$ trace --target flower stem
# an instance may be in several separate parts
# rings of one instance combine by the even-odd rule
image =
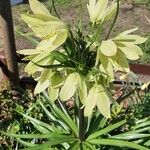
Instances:
[[[119,0],[115,0],[117,1],[117,8],[115,16],[109,31],[108,30],[108,34],[106,36],[105,40],[107,40],[108,39],[111,32],[116,22],[119,12]]]
[[[84,130],[84,108],[80,109],[81,105],[79,105],[79,138],[81,142],[84,141],[85,136],[84,133],[85,135]]]
[[[60,16],[59,15],[55,6],[55,4],[54,0],[52,0],[52,6],[57,17],[61,20]]]

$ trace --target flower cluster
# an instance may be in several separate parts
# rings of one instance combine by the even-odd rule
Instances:
[[[79,98],[84,107],[84,116],[90,116],[96,105],[99,110],[105,117],[110,118],[111,116],[111,103],[113,103],[113,99],[110,90],[110,84],[114,79],[114,72],[119,71],[129,72],[130,71],[128,63],[128,59],[131,60],[136,60],[142,55],[142,51],[138,45],[146,41],[146,39],[139,36],[131,34],[133,32],[137,30],[137,28],[134,28],[121,33],[116,37],[105,40],[101,40],[95,39],[95,30],[91,37],[86,37],[80,30],[76,31],[76,36],[63,21],[56,17],[51,14],[43,4],[36,0],[29,0],[30,6],[34,14],[22,14],[21,17],[28,25],[35,34],[35,36],[39,37],[41,41],[35,49],[21,50],[17,53],[26,55],[26,59],[30,60],[25,69],[25,71],[35,77],[38,82],[35,89],[35,94],[37,94],[47,89],[48,89],[49,95],[52,101],[54,101],[59,98],[63,101],[66,101],[75,95],[75,93],[78,93]],[[108,0],[89,0],[89,4],[87,6],[89,12],[90,20],[92,23],[91,28],[104,25],[104,22],[112,18],[116,12],[117,4],[114,0],[109,6],[108,4]],[[38,72],[38,76],[36,75]]]

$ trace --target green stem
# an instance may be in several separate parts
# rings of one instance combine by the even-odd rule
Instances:
[[[82,142],[85,140],[85,129],[84,128],[85,124],[84,109],[83,107],[82,109],[82,103],[81,103],[77,92],[76,95],[76,101],[78,101],[78,111],[79,125],[79,134],[80,146],[80,150],[83,150]]]
[[[88,49],[95,41],[97,41],[98,38],[101,33],[103,28],[102,29],[103,24],[102,22],[99,26],[99,27],[94,37],[93,37],[91,42],[89,46],[88,45]]]
[[[115,16],[109,31],[108,32],[108,33],[105,39],[106,41],[108,39],[111,32],[116,22],[119,12],[119,0],[115,0],[117,1],[117,8]]]
[[[57,17],[61,20],[60,16],[59,15],[55,6],[54,0],[52,0],[52,6]]]
[[[99,60],[100,50],[98,48],[97,52],[95,65],[95,68],[98,69],[99,65]]]
[[[79,107],[79,138],[81,142],[84,141],[85,134],[84,136],[85,133],[84,132],[84,109],[82,108],[81,110]],[[80,104],[80,106],[81,106],[81,105]]]

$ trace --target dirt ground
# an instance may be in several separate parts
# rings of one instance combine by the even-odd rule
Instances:
[[[139,5],[132,5],[132,3],[128,3],[124,2],[120,7],[120,10],[117,22],[111,36],[117,35],[118,33],[128,29],[133,28],[139,26],[138,31],[136,31],[136,33],[144,36],[150,35],[150,8],[147,7],[149,6]],[[70,5],[62,6],[56,6],[58,11],[59,12],[62,19],[66,22],[72,25],[74,25],[77,23],[79,14],[78,9],[78,4],[76,3],[71,3]],[[20,30],[24,32],[28,32],[30,30],[29,29],[25,23],[21,20],[20,15],[20,14],[28,11],[29,9],[29,5],[27,4],[20,4],[22,5],[17,5],[12,7],[12,11],[13,17],[14,27],[16,31],[19,27],[19,31]],[[18,37],[16,33],[15,35],[16,41],[16,48],[17,50],[24,49],[33,48],[33,45],[25,39],[21,37]],[[89,17],[86,6],[87,1],[84,1],[83,18],[84,24],[84,28],[86,32],[89,28]],[[0,27],[0,51],[3,50],[2,47],[3,40],[2,39],[2,32]],[[106,29],[109,25],[110,27],[110,23],[106,23]],[[105,34],[107,32],[104,32],[104,36]]]
[[[140,5],[142,6],[135,6],[131,4],[124,3],[121,7],[120,10],[116,25],[115,26],[114,31],[111,35],[115,35],[120,32],[134,27],[139,27],[137,33],[144,36],[150,34],[150,9],[146,6]],[[14,25],[15,30],[18,28],[25,32],[29,31],[28,30],[27,26],[22,22],[20,17],[20,13],[28,11],[29,7],[27,4],[23,4],[16,6],[12,7],[12,9]],[[77,5],[72,6],[72,5],[68,7],[63,7],[62,5],[61,10],[58,6],[58,10],[60,10],[60,15],[63,19],[65,21],[72,24],[72,25],[76,23],[78,18],[78,12]],[[31,48],[32,46],[28,41],[20,37],[16,36],[16,44],[17,50],[28,48]],[[86,7],[85,7],[83,15],[85,26],[85,30],[88,30],[89,15],[88,15]],[[0,50],[2,50],[2,32],[0,27]],[[107,27],[111,25],[107,23]]]

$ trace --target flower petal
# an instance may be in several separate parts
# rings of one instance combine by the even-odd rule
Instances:
[[[115,55],[117,51],[117,47],[115,43],[111,40],[106,40],[108,41],[102,41],[102,43],[100,47],[100,50],[103,55],[108,56],[114,56]]]
[[[30,7],[34,14],[43,14],[50,15],[50,12],[48,10],[42,3],[37,0],[29,0]]]
[[[93,86],[90,90],[87,98],[85,104],[84,115],[86,116],[90,116],[91,115],[93,110],[96,105],[98,97],[98,96],[97,92],[98,94],[97,86]]]
[[[98,93],[97,106],[102,115],[106,117],[106,118],[110,118],[111,117],[110,112],[110,103],[111,105],[110,99],[108,95],[105,91],[101,91]],[[101,87],[100,89],[102,89]]]
[[[63,101],[65,101],[69,100],[73,95],[74,97],[75,92],[77,88],[77,82],[78,84],[77,80],[79,75],[77,74],[79,73],[72,73],[70,74],[69,74],[62,88],[61,87],[60,95],[60,99]]]

